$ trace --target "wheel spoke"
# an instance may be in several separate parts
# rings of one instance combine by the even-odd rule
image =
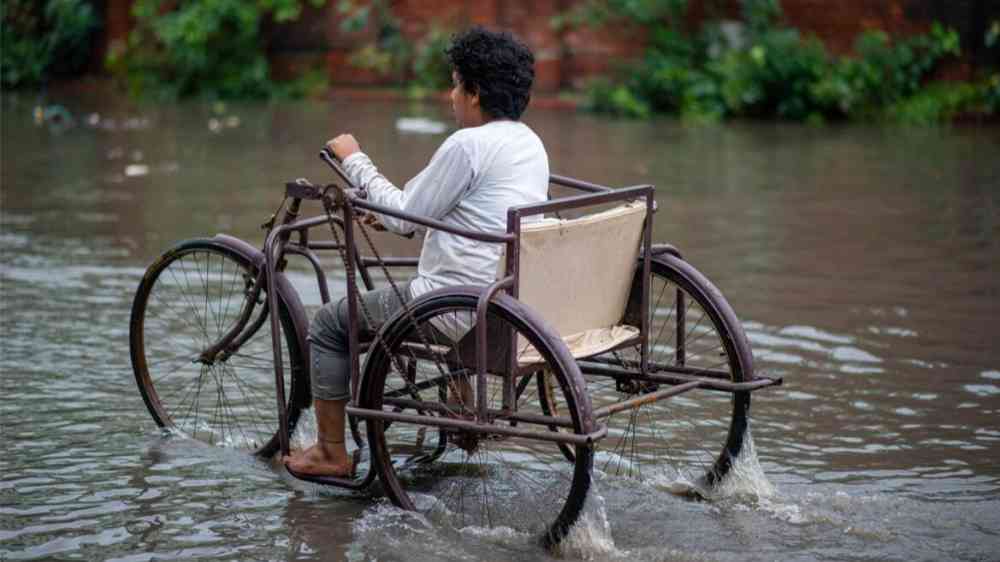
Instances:
[[[695,390],[688,393],[612,415],[606,419],[610,434],[597,445],[607,456],[602,460],[603,470],[611,474],[646,480],[674,473],[695,483],[717,469],[721,451],[729,439],[742,444],[744,424],[734,421],[746,417],[744,398],[737,399],[711,390]],[[706,299],[716,299],[717,291],[708,289],[702,277],[686,273],[690,266],[670,265],[678,260],[654,261],[650,279],[651,295],[657,295],[648,309],[650,362],[665,365],[667,370],[674,364],[677,345],[684,345],[684,373],[727,373],[731,381],[744,381],[743,367],[736,357],[731,357],[727,342],[738,341],[731,331],[741,329],[724,318],[717,303]],[[588,375],[592,396],[606,404],[632,398],[664,386],[625,380],[617,382],[607,377]],[[607,358],[631,370],[639,370],[640,346],[635,347],[608,354]],[[677,335],[679,315],[685,320],[682,333]],[[731,436],[730,427],[738,427],[741,433]]]
[[[252,270],[247,262],[209,242],[196,242],[171,253],[157,262],[144,278],[136,301],[143,313],[140,319],[142,330],[132,332],[133,345],[144,357],[136,373],[140,389],[157,408],[150,407],[154,417],[160,424],[177,427],[192,438],[217,445],[256,449],[262,455],[274,454],[277,440],[272,439],[278,427],[273,373],[274,361],[269,324],[265,323],[223,362],[220,357],[200,359],[202,352],[234,327],[248,302],[244,295]],[[290,404],[288,414],[291,428],[298,419],[301,400],[295,396],[307,381],[292,381],[309,371],[304,367],[290,315],[282,305],[280,323],[283,332],[282,359],[286,367],[285,394]]]
[[[433,501],[416,503],[429,516],[460,528],[467,526],[506,527],[529,532],[545,532],[563,510],[563,503],[589,489],[589,475],[577,479],[557,443],[448,428],[446,450],[432,463],[416,467],[404,463],[414,439],[414,425],[397,422],[369,424],[369,435],[375,455],[380,459],[382,480],[389,496],[400,503],[416,489],[433,496]],[[392,362],[377,358],[368,361],[385,367],[383,375],[373,375],[378,394],[362,397],[379,405],[384,395],[398,396],[410,385],[419,387],[423,400],[444,402],[474,412],[480,396],[485,398],[488,410],[501,410],[506,373],[505,352],[511,352],[508,334],[527,342],[545,358],[551,354],[535,333],[519,329],[514,324],[491,315],[487,330],[490,335],[486,387],[482,396],[474,372],[477,366],[466,363],[475,350],[461,346],[475,343],[475,334],[469,334],[460,342],[446,341],[443,335],[433,330],[429,340],[450,350],[446,355],[450,364],[434,366],[434,357],[426,358],[400,343],[410,338],[396,337],[394,326],[384,330],[393,352],[415,363],[413,382],[408,383]],[[562,367],[555,363],[542,371],[522,375],[515,383],[515,411],[536,414],[545,412],[539,388],[552,389],[549,414],[579,420],[573,398],[562,395],[563,384],[555,384],[556,377],[567,377]],[[476,300],[462,300],[468,304],[443,306],[432,303],[414,313],[420,326],[428,328],[434,325],[433,319],[447,324],[472,318]],[[547,431],[547,427],[501,418],[491,421],[499,427],[522,427],[536,431]],[[570,523],[578,517],[581,504],[565,511]],[[579,462],[589,463],[592,450],[588,447]],[[440,379],[449,390],[435,396]],[[527,348],[518,349],[513,359],[525,356]],[[449,374],[437,375],[439,369]]]

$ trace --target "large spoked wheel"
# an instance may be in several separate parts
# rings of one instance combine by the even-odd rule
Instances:
[[[435,522],[457,529],[505,527],[540,536],[548,547],[558,543],[581,514],[591,482],[593,447],[572,444],[573,462],[568,464],[557,443],[496,434],[445,429],[441,440],[438,428],[412,422],[370,420],[366,422],[372,454],[387,496],[401,508],[423,512]],[[456,343],[462,326],[473,326],[476,316],[475,292],[414,300],[412,318],[401,314],[383,332],[383,345],[375,344],[367,361],[361,392],[361,406],[383,411],[473,420],[479,394],[475,377],[474,329]],[[484,395],[494,426],[548,432],[548,426],[506,419],[501,411],[507,354],[513,344],[520,368],[513,391],[517,414],[543,416],[537,388],[545,388],[566,424],[559,429],[581,435],[593,431],[589,399],[583,391],[583,379],[568,352],[526,307],[506,295],[498,295],[488,309],[489,355],[488,384]],[[546,383],[534,384],[542,376]]]
[[[611,475],[622,475],[674,488],[688,484],[692,492],[708,492],[728,475],[746,443],[750,393],[698,389],[684,394],[614,414],[608,420],[608,436],[599,443],[594,467]],[[752,380],[752,354],[741,325],[721,293],[700,273],[684,261],[672,255],[660,255],[651,260],[649,303],[650,372],[654,373],[711,376],[737,382]],[[587,375],[594,407],[647,393],[663,387],[648,383],[619,382],[603,376]],[[639,350],[637,346],[602,355],[598,360],[635,371],[639,369]],[[641,306],[641,261],[633,285],[626,322],[638,325]]]
[[[212,445],[249,450],[268,458],[279,449],[277,404],[271,329],[266,291],[262,292],[242,333],[250,335],[235,349],[228,349],[209,357],[204,352],[223,337],[238,321],[256,280],[257,268],[242,254],[225,245],[208,239],[187,241],[166,252],[146,271],[133,302],[130,329],[130,348],[135,379],[148,409],[158,426],[180,432],[186,436]],[[308,373],[299,337],[285,301],[278,309],[282,333],[282,359],[285,370],[285,396],[289,406],[289,429],[293,431],[306,398]]]

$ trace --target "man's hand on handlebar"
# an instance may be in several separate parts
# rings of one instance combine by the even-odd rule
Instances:
[[[327,142],[326,146],[340,162],[353,154],[360,151],[360,147],[356,139],[350,134],[340,134]]]

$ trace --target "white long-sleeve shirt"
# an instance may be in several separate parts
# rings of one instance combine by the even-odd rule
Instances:
[[[398,189],[380,173],[366,154],[357,152],[344,159],[343,167],[354,183],[367,190],[369,200],[380,205],[439,220],[450,225],[468,230],[499,233],[506,231],[506,214],[509,207],[546,201],[549,181],[548,158],[541,140],[528,126],[518,121],[498,120],[480,126],[461,129],[450,135],[434,154],[428,166],[406,184],[403,190]],[[417,275],[409,284],[413,298],[440,287],[459,285],[487,285],[494,281],[503,246],[474,240],[434,229],[428,229],[422,246]],[[380,221],[390,230],[404,235],[415,230],[417,225],[380,214]]]

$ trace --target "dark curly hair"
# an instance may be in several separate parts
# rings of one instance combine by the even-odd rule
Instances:
[[[479,26],[475,26],[454,36],[446,52],[450,62],[466,92],[479,95],[480,106],[484,114],[493,119],[502,118],[518,120],[528,104],[534,76],[534,56],[526,45],[507,32],[494,32]]]

